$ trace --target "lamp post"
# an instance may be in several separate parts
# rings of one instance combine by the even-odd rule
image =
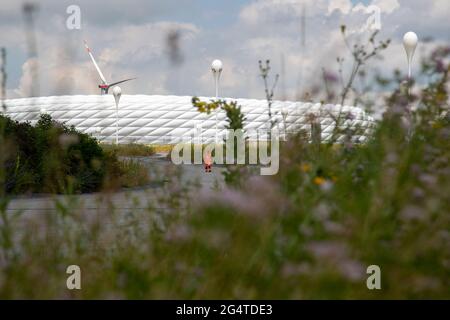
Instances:
[[[411,88],[412,64],[413,57],[418,43],[418,38],[416,33],[410,31],[405,34],[403,38],[403,45],[406,53],[408,66],[407,92],[408,98],[408,105],[409,105],[410,93]],[[411,122],[412,124],[411,111],[409,106],[407,108],[406,122],[408,123],[408,137],[410,137],[412,133],[412,129]]]
[[[211,67],[215,83],[215,97],[217,101],[219,94],[219,83],[220,77],[223,67],[223,65],[221,61],[216,59],[212,62]],[[216,141],[217,143],[218,127],[218,110],[216,110],[215,121],[216,122],[215,129],[216,137]]]
[[[408,80],[410,80],[411,76],[411,67],[412,61],[416,47],[417,47],[418,39],[416,33],[412,32],[408,32],[404,35],[403,39],[403,43],[407,57],[408,67]]]
[[[114,86],[113,91],[113,95],[115,100],[116,108],[116,144],[117,146],[119,142],[118,129],[118,121],[119,123],[118,108],[119,102],[121,95],[122,92],[120,87],[118,86]]]

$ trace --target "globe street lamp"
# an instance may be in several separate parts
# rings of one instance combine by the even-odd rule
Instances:
[[[405,34],[403,38],[403,45],[407,56],[408,68],[407,95],[408,93],[408,105],[409,101],[411,86],[411,80],[412,70],[411,72],[412,66],[411,68],[413,58],[418,42],[418,38],[416,33],[410,31]],[[406,121],[408,125],[408,137],[410,137],[412,132],[411,127],[412,120],[411,119],[410,107],[408,106],[407,110]]]
[[[213,61],[211,65],[211,70],[212,70],[215,81],[215,93],[216,99],[218,98],[219,82],[220,76],[222,71],[223,65],[221,61],[216,59],[216,60]]]
[[[118,129],[118,121],[119,123],[118,108],[119,102],[122,92],[120,87],[118,86],[114,86],[113,91],[113,95],[115,100],[116,108],[116,144],[117,146],[119,142]]]
[[[411,67],[412,61],[416,47],[417,47],[418,39],[417,35],[413,32],[408,32],[404,35],[403,40],[403,44],[406,52],[408,65],[408,80],[410,80],[411,76]]]
[[[222,71],[223,65],[221,61],[217,59],[212,62],[211,67],[211,68],[215,82],[215,97],[217,101],[219,94],[219,84],[220,76]],[[215,129],[216,137],[216,141],[217,143],[218,127],[218,109],[216,112],[215,118],[216,124]]]

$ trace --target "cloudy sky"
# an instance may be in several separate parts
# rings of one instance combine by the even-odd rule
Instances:
[[[7,93],[9,98],[30,96],[33,91],[38,95],[98,94],[99,78],[83,46],[83,40],[87,40],[107,80],[111,82],[129,77],[139,78],[122,85],[123,93],[130,94],[214,95],[214,89],[210,66],[212,60],[219,57],[224,63],[221,85],[221,96],[249,98],[261,98],[264,94],[262,81],[258,76],[258,59],[272,60],[273,73],[281,73],[281,79],[276,91],[276,98],[296,99],[300,91],[321,81],[321,71],[323,67],[332,72],[337,72],[336,56],[347,56],[339,30],[341,24],[347,25],[352,42],[364,41],[370,33],[364,26],[374,17],[373,8],[379,8],[381,27],[379,39],[392,39],[393,43],[385,53],[383,61],[375,61],[366,67],[368,71],[380,70],[385,73],[397,68],[407,69],[401,39],[404,33],[413,29],[422,39],[432,36],[435,43],[450,43],[450,0],[444,0],[193,0],[78,0],[35,1],[38,8],[34,15],[34,32],[27,28],[22,1],[0,0],[0,46],[5,47],[8,53],[7,70],[8,74]],[[69,16],[66,11],[69,5],[78,5],[81,11],[81,29],[68,29],[66,23]],[[31,50],[26,31],[37,44],[37,55]],[[426,49],[423,44],[417,51],[417,59]],[[301,28],[303,15],[305,28]]]

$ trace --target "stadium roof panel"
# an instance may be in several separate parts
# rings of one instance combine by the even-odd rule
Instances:
[[[208,115],[198,112],[192,104],[192,96],[134,95],[122,95],[119,104],[119,137],[120,143],[166,143],[191,140],[198,125],[202,127],[202,142],[208,142],[215,141],[216,125],[216,112],[218,121],[217,126],[221,138],[225,133],[226,117],[224,112],[216,111]],[[108,142],[113,142],[115,138],[116,122],[116,107],[113,95],[71,95],[27,98],[4,100],[7,107],[6,114],[15,120],[36,122],[42,112],[50,115],[57,121],[64,122],[96,137],[101,141]],[[279,131],[293,132],[310,128],[310,114],[314,114],[321,123],[322,135],[322,140],[329,139],[335,125],[334,119],[340,112],[344,113],[346,127],[360,128],[353,138],[359,141],[365,140],[373,128],[374,120],[361,109],[356,107],[335,105],[325,105],[309,103],[285,101],[274,101],[272,105],[273,119],[277,121]],[[244,124],[247,131],[255,130],[267,131],[269,122],[267,100],[225,98],[224,100],[237,102],[246,118]],[[258,135],[249,133],[249,139],[256,139]],[[199,97],[203,101],[209,101],[213,99],[209,97]]]

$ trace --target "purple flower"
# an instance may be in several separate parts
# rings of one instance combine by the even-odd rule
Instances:
[[[169,242],[176,241],[185,241],[189,240],[192,234],[191,229],[186,225],[177,225],[168,230],[165,237],[166,241],[171,241]]]
[[[338,81],[338,77],[333,73],[325,70],[323,72],[323,77],[326,82],[330,82],[333,83]]]
[[[400,217],[404,220],[408,221],[417,220],[422,220],[424,217],[424,210],[421,208],[417,206],[408,205],[410,206],[406,206],[400,213]]]

